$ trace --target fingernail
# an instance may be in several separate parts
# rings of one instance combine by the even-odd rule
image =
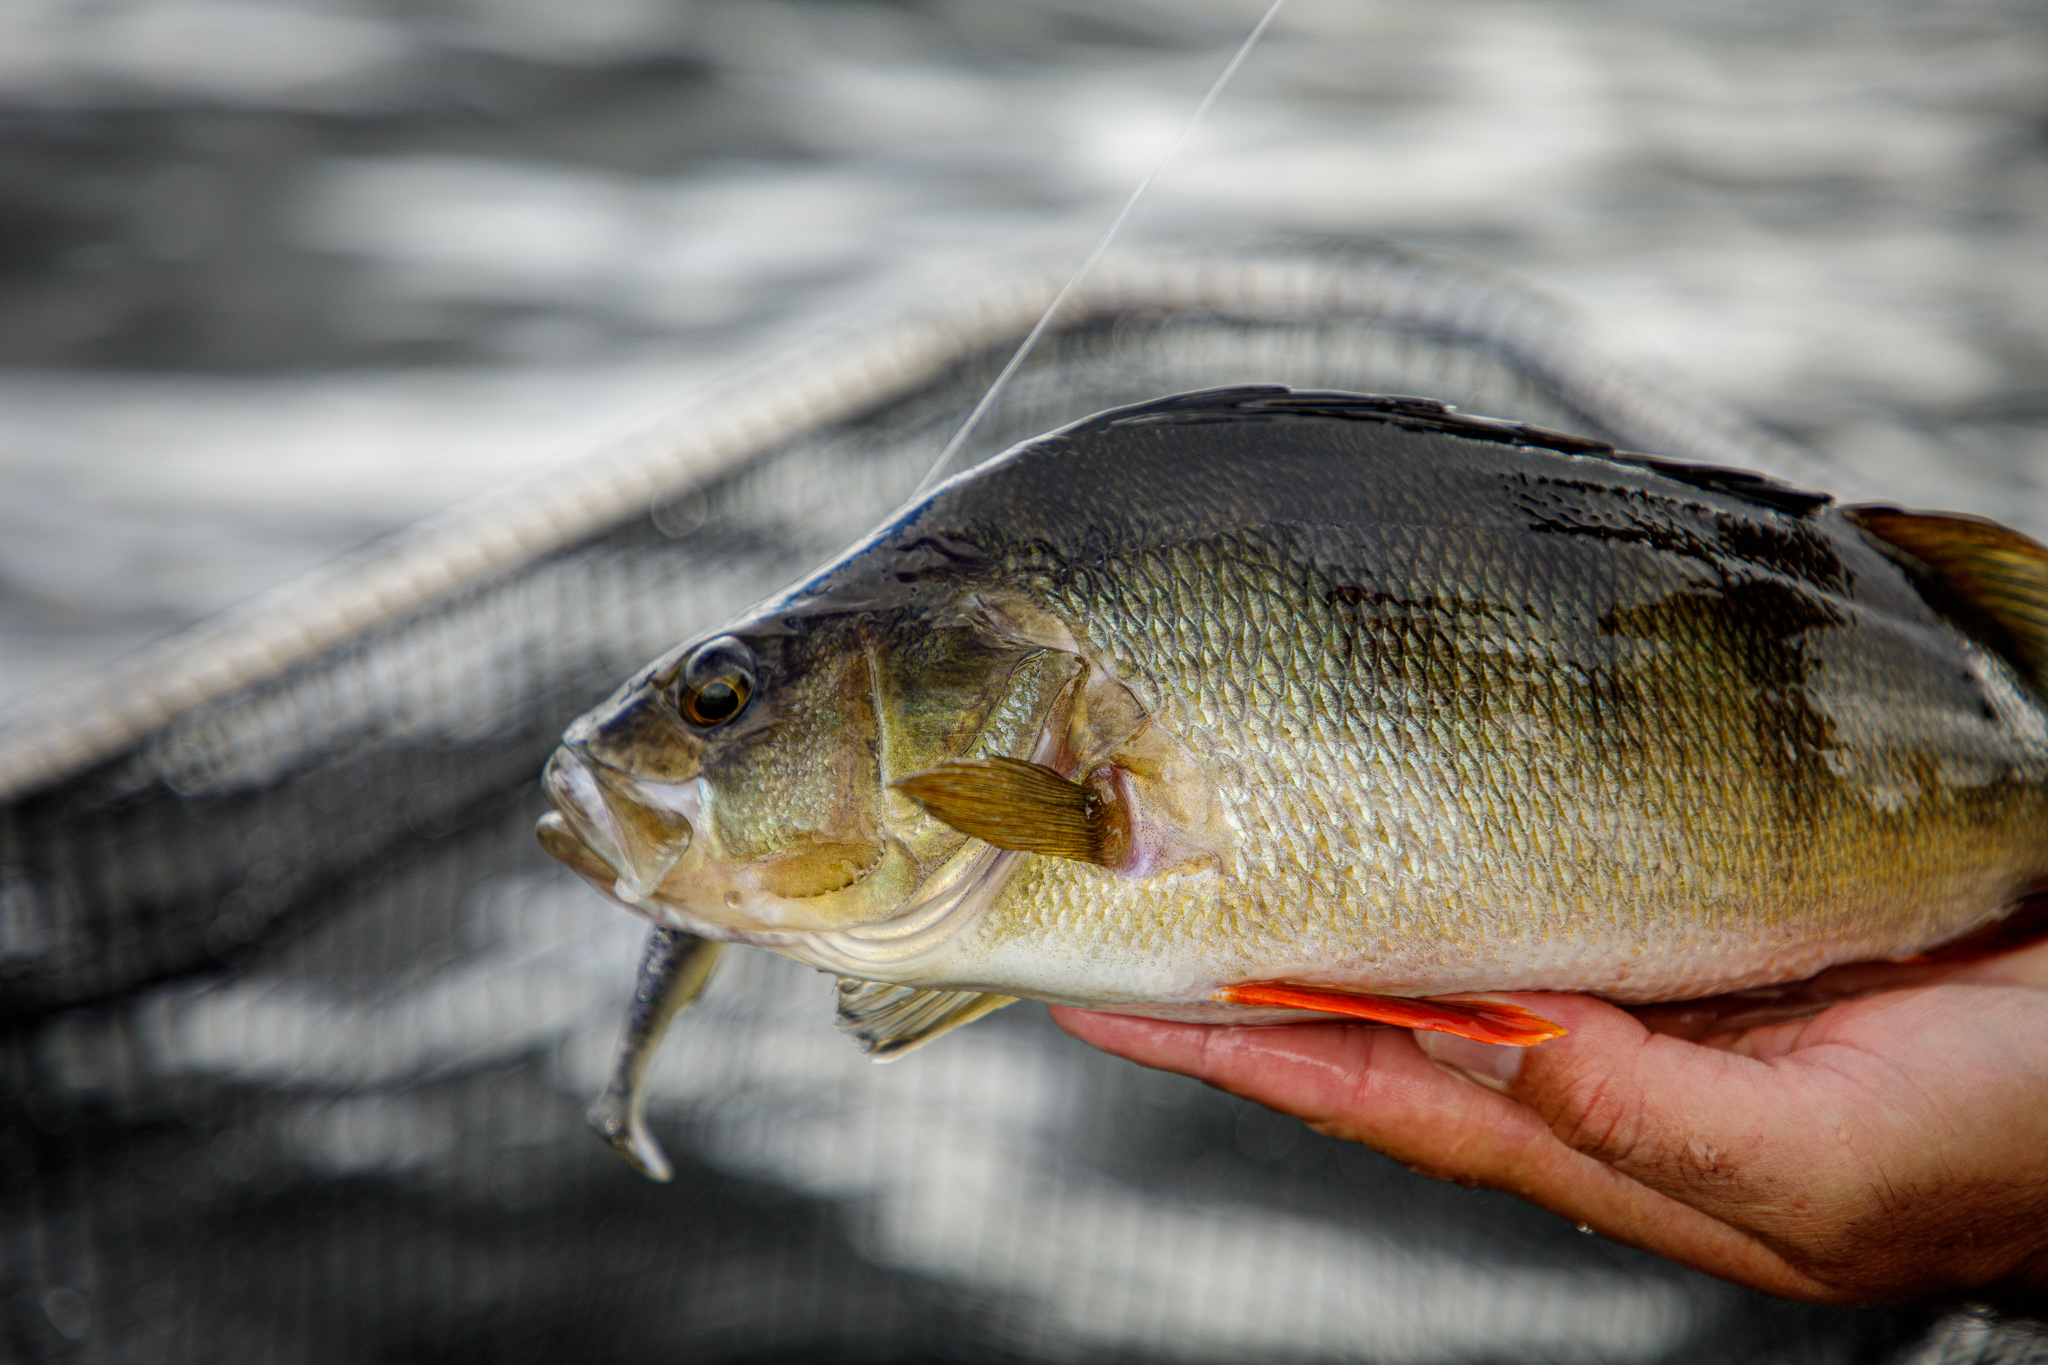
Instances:
[[[1415,1030],[1414,1035],[1420,1049],[1437,1063],[1490,1089],[1503,1092],[1518,1073],[1526,1049],[1480,1042],[1437,1031]]]

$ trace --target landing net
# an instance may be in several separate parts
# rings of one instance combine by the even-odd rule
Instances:
[[[1510,1198],[1427,1182],[1368,1152],[1181,1079],[1140,1071],[1063,1039],[1035,1005],[1005,1011],[888,1068],[867,1063],[832,1029],[830,981],[767,954],[736,951],[659,1062],[650,1114],[679,1170],[671,1186],[647,1184],[583,1130],[579,1113],[603,1081],[642,932],[538,851],[536,774],[561,727],[650,657],[818,565],[901,503],[1061,282],[1028,276],[911,304],[740,371],[649,430],[447,514],[133,659],[66,697],[0,721],[0,1063],[0,1357],[154,1362],[581,1361],[1596,1361],[1904,1359],[1977,1330],[1913,1314],[1841,1315],[1769,1301],[1611,1245]],[[1398,255],[1288,253],[1153,261],[1100,271],[1071,299],[955,466],[1101,408],[1201,386],[1261,382],[1424,395],[1673,457],[1737,464],[1853,494],[1864,490],[1630,358],[1568,314],[1499,281]]]

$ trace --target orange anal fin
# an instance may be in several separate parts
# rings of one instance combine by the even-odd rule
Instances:
[[[1319,1011],[1414,1029],[1443,1032],[1486,1043],[1525,1047],[1564,1035],[1569,1030],[1524,1008],[1503,1002],[1420,999],[1341,991],[1329,988],[1279,983],[1249,983],[1222,988],[1213,998],[1229,1003]]]

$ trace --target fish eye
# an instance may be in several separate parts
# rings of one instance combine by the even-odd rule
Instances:
[[[691,725],[709,730],[725,723],[742,713],[756,689],[755,662],[752,651],[741,640],[728,636],[710,641],[693,652],[682,668],[676,684],[677,708]]]

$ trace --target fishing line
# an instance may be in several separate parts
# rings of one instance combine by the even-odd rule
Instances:
[[[1229,83],[1287,1],[1273,0],[1208,90],[1186,122],[1130,194],[1082,264],[1056,295],[913,491],[913,500],[937,479],[995,401],[1068,298],[1094,268],[1118,234],[1128,216],[1186,137],[1190,134]]]

